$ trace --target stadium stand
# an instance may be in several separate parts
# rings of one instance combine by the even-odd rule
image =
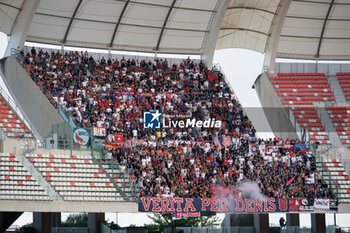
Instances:
[[[315,143],[316,142],[320,142],[323,144],[329,144],[330,142],[327,134],[317,114],[315,107],[292,107],[292,110],[297,122],[300,126],[300,127],[308,129],[308,130],[310,134],[310,141]]]
[[[40,186],[39,182],[35,180],[27,169],[20,163],[15,155],[11,153],[0,153],[0,171],[1,175],[0,184],[0,199],[14,200],[50,200],[50,197],[46,193],[44,189]]]
[[[326,111],[327,110],[335,128],[343,144],[350,144],[350,134],[349,130],[350,124],[350,118],[349,120],[350,114],[350,107],[332,106],[326,107]]]
[[[4,131],[7,135],[9,137],[33,138],[33,135],[16,113],[8,103],[6,99],[2,94],[1,92],[0,94],[0,130]]]
[[[287,105],[312,105],[316,101],[333,101],[336,99],[334,97],[327,79],[324,73],[278,73],[277,77],[271,77],[271,81],[276,91],[281,98],[282,104]]]
[[[255,137],[255,130],[223,76],[217,69],[209,70],[201,63],[197,64],[188,59],[179,64],[168,64],[167,60],[157,59],[150,61],[139,61],[135,59],[105,60],[96,61],[86,53],[71,52],[63,54],[37,51],[33,48],[30,54],[22,54],[24,60],[23,65],[41,90],[45,92],[54,106],[60,105],[72,115],[78,127],[106,127],[113,157],[106,159],[113,161],[120,170],[114,174],[111,167],[105,167],[108,174],[115,180],[124,170],[130,175],[131,184],[140,188],[140,196],[183,197],[209,197],[221,195],[231,189],[233,195],[245,197],[250,194],[239,189],[237,184],[253,180],[259,184],[263,194],[271,197],[326,198],[334,198],[333,194],[324,184],[322,180],[314,178],[310,183],[306,176],[318,177],[313,156],[306,149],[304,143],[295,140],[285,141],[278,139],[264,141]],[[97,166],[88,172],[89,180],[77,184],[78,180],[67,175],[63,175],[64,182],[52,180],[55,169],[69,174],[78,168],[71,168],[72,164],[52,163],[56,158],[39,158],[29,157],[41,161],[33,163],[49,180],[55,188],[68,185],[69,191],[60,190],[60,194],[67,198],[90,200],[97,197],[91,192],[83,196],[79,187],[91,188],[91,184],[105,184],[105,180],[91,182],[97,172]],[[158,108],[164,115],[180,116],[185,118],[189,116],[204,120],[215,118],[223,121],[221,128],[195,129],[167,128],[148,130],[143,129],[142,112]],[[331,97],[328,84],[316,83],[315,88]],[[123,135],[123,141],[121,147],[115,144],[113,135]],[[312,78],[317,79],[322,74],[314,74]],[[311,79],[300,76],[300,80],[307,81]],[[307,89],[306,85],[300,85],[300,90]],[[78,166],[86,166],[85,162],[81,162]],[[319,100],[310,98],[306,101],[314,101]],[[311,120],[309,127],[317,127],[312,125]],[[79,178],[84,175],[77,173]]]
[[[339,83],[342,89],[344,94],[347,101],[350,101],[350,73],[337,73]]]
[[[349,177],[347,173],[344,168],[343,164],[337,159],[325,159],[323,162],[324,171],[322,173],[323,179],[329,184],[331,188],[335,188],[334,189],[342,203],[350,203],[350,182]]]
[[[291,108],[294,115],[300,127],[308,130],[310,134],[310,141],[314,143],[318,142],[322,144],[330,144],[329,135],[326,133],[324,128],[314,106],[315,102],[324,102],[335,101],[335,98],[330,87],[330,85],[324,73],[278,73],[277,76],[271,77],[269,78],[276,92],[285,108]]]
[[[123,201],[126,196],[122,191],[118,185],[122,185],[122,183],[112,182],[103,169],[92,159],[91,155],[74,155],[71,157],[68,155],[38,154],[26,154],[26,157],[58,193],[64,200],[71,201]]]

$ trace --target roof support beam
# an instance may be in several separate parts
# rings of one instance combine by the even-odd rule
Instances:
[[[316,1],[306,0],[308,1],[302,0],[292,0],[295,2],[307,3],[316,4],[322,4],[327,5],[331,4],[328,2],[320,1]],[[338,3],[336,2],[332,5],[345,6],[349,6],[350,4],[350,3],[338,2]]]
[[[80,6],[83,0],[79,0],[79,1],[75,9],[71,18],[70,17],[70,21],[66,30],[64,37],[62,41],[63,44],[66,43],[67,37],[73,21]]]
[[[25,0],[27,1],[23,1],[23,3],[21,7],[13,24],[10,34],[10,40],[7,47],[5,54],[5,56],[10,56],[11,54],[11,49],[17,49],[19,46],[19,49],[23,49],[24,43],[26,39],[35,12],[38,7],[40,0]]]
[[[268,71],[271,73],[274,73],[275,63],[280,37],[286,16],[289,8],[292,2],[292,0],[281,0],[275,15],[272,22],[270,30],[270,36],[268,37],[265,49],[265,57],[264,61],[263,72]]]
[[[130,4],[134,4],[148,6],[161,7],[166,8],[170,8],[170,6],[168,5],[159,4],[146,2],[134,1],[130,1]],[[215,12],[215,10],[202,9],[198,8],[193,8],[185,7],[175,6],[172,8],[178,9],[194,11],[211,12]],[[126,2],[130,0],[128,0],[114,0],[120,2]]]
[[[202,46],[203,52],[202,59],[207,66],[208,67],[212,67],[213,58],[218,36],[223,19],[227,8],[229,4],[230,0],[222,0],[218,1],[215,9],[217,13],[213,13],[212,19],[209,25],[208,30],[209,31],[203,42]]]
[[[324,18],[307,17],[300,16],[286,16],[286,18],[297,19],[313,20],[315,20],[324,21]],[[348,18],[328,18],[328,21],[335,21],[346,22],[350,21],[350,19]]]
[[[222,30],[230,30],[245,31],[252,32],[265,35],[267,36],[270,34],[267,34],[267,33],[255,30],[246,28],[232,27],[223,27],[219,29]]]
[[[9,7],[15,9],[20,10],[20,8],[13,6],[9,4],[0,2],[0,5],[5,5],[3,6]]]
[[[127,0],[124,5],[124,6],[120,15],[117,23],[113,32],[113,34],[110,42],[109,47],[112,47],[113,45],[114,40],[116,35],[116,33],[120,24],[126,10],[129,4],[130,0]]]
[[[159,48],[163,35],[166,25],[170,16],[171,12],[173,9],[176,2],[176,0],[173,0],[173,1],[169,9],[163,24],[159,37],[157,43],[155,50],[156,51],[160,50],[159,49]]]
[[[232,7],[229,7],[227,8],[228,10],[235,9],[251,10],[261,11],[267,13],[275,15],[275,12],[269,11],[264,9],[251,7],[243,7],[236,6]]]
[[[316,54],[316,58],[318,58],[320,55],[320,51],[321,47],[324,34],[325,30],[328,20],[330,13],[333,7],[333,5],[335,1],[336,0],[332,0],[329,5],[329,7],[325,18],[323,24],[320,37],[319,40],[319,41]]]

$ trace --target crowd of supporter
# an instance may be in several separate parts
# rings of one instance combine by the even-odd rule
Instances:
[[[33,48],[29,54],[22,54],[24,67],[36,83],[56,106],[60,106],[70,113],[78,127],[106,127],[108,135],[123,135],[123,145],[111,149],[112,159],[120,164],[124,170],[128,171],[133,181],[140,189],[140,196],[183,197],[211,197],[215,196],[244,197],[252,195],[251,190],[245,190],[244,182],[253,182],[260,187],[262,194],[271,197],[306,198],[333,198],[332,194],[317,173],[314,158],[301,141],[277,139],[263,140],[256,137],[254,128],[221,72],[214,68],[210,70],[202,63],[196,63],[188,58],[179,64],[168,64],[168,60],[156,59],[151,61],[132,59],[102,59],[97,61],[86,52],[65,52],[67,53],[37,51]],[[175,127],[155,129],[143,129],[143,111],[159,110],[165,118],[181,120],[191,118],[204,121],[210,119],[220,120],[223,125],[219,128],[186,128]],[[114,141],[112,136],[106,141]]]

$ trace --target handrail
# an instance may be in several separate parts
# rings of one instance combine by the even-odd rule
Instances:
[[[337,159],[338,158],[341,162],[342,158],[342,153],[336,150],[330,145],[326,145],[324,146],[328,146],[322,150],[321,151],[322,154],[326,154],[327,156],[327,158],[333,158]]]
[[[123,191],[122,189],[121,191],[121,188],[117,186],[116,182],[112,179],[114,178],[110,176],[110,175],[104,168],[101,164],[101,162],[98,162],[94,155],[92,153],[92,159],[97,165],[98,163],[99,168],[103,170],[106,174],[106,175],[111,181],[114,185],[116,189],[121,193],[119,194],[122,194],[124,198],[127,198],[127,195],[125,193],[125,186]],[[105,163],[103,164],[107,164],[109,163]],[[123,178],[123,182],[124,184],[124,180]],[[113,173],[113,168],[112,171]],[[112,164],[112,161],[111,162]]]
[[[130,184],[131,194],[135,196],[136,201],[138,201],[140,197],[139,196],[138,187],[134,184],[135,182],[131,179],[130,174],[131,173],[127,170],[123,170],[118,162],[111,159],[109,163],[106,160],[101,163],[103,159],[100,159],[100,163],[98,163],[97,159],[96,159],[95,155],[92,155],[94,161],[99,164],[102,163],[100,164],[105,164],[109,166],[111,169],[113,174],[113,170],[117,170],[122,171],[123,177],[122,176],[123,182],[124,185],[127,178],[131,180]],[[118,190],[121,191],[125,194],[125,186],[123,186],[123,190]],[[115,183],[113,179],[114,179],[112,175],[111,179],[113,183]],[[107,170],[106,173],[108,174]],[[133,197],[130,198],[134,199]],[[103,170],[105,170],[104,167]]]
[[[322,165],[320,166],[316,166],[317,169],[320,173],[323,179],[326,174],[328,177],[328,183],[329,187],[332,191],[336,190],[334,193],[334,195],[336,196],[336,200],[338,204],[339,202],[339,197],[338,188],[339,186],[338,181],[339,180],[335,179],[336,183],[336,185],[335,189],[331,187],[333,185],[331,177],[332,177],[330,172],[329,170],[325,170],[323,165],[323,161],[324,161],[322,157],[321,157],[319,153],[316,149],[316,145],[315,144],[311,144],[313,145],[310,145],[311,152],[312,152],[314,156],[316,161],[315,160],[316,164],[318,161],[321,162]]]
[[[61,105],[55,102],[54,100],[54,96],[52,96],[49,90],[47,90],[44,86],[40,86],[36,84],[40,81],[40,80],[33,71],[29,69],[28,71],[29,71],[31,75],[29,76],[32,78],[36,85],[41,91],[47,98],[57,111],[62,117],[70,127],[71,129],[77,127],[71,119],[70,120],[71,116],[67,115]],[[24,59],[22,56],[17,56],[17,60],[23,68],[25,64]],[[62,116],[63,113],[65,117]]]

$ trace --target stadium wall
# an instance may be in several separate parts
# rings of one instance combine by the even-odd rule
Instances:
[[[325,73],[325,75],[336,75],[337,72],[350,72],[350,64],[336,63],[320,63],[316,64],[316,62],[310,63],[287,63],[279,62],[275,64],[275,73]]]
[[[257,93],[264,112],[267,119],[276,137],[289,138],[289,139],[294,138],[298,138],[295,130],[289,119],[288,115],[284,109],[267,75],[269,74],[263,73],[255,80],[254,87]]]
[[[0,140],[0,152],[3,153],[20,153],[24,150],[27,149],[25,145],[28,144],[32,145],[31,147],[35,148],[36,146],[36,141],[35,139],[21,138],[8,138],[4,140]]]
[[[39,140],[43,141],[46,137],[50,136],[53,127],[59,124],[63,127],[67,127],[67,132],[69,132],[69,126],[64,121],[57,111],[48,100],[47,98],[36,85],[17,61],[15,57],[11,56],[0,60],[0,70],[4,82],[12,97],[18,105],[19,109],[26,117],[29,122],[38,134]]]

